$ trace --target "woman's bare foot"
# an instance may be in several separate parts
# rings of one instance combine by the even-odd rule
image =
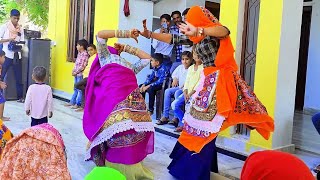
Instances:
[[[4,121],[10,121],[10,117],[4,117],[0,118],[1,119]]]

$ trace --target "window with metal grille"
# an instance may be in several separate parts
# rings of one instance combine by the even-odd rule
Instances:
[[[71,0],[70,3],[69,21],[68,42],[67,60],[70,61],[74,62],[77,55],[76,42],[80,39],[86,39],[89,43],[93,43],[94,31],[94,18],[95,0]]]
[[[258,32],[259,19],[260,7],[260,0],[245,0],[244,26],[243,30],[244,29],[242,37],[242,47],[241,60],[240,71],[241,75],[248,84],[253,90],[254,86],[254,80],[256,61],[257,44]],[[236,128],[236,133],[249,136],[250,131],[243,125],[237,125]]]

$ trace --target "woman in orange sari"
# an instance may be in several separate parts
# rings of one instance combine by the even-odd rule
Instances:
[[[269,138],[270,134],[274,129],[274,121],[267,113],[266,109],[258,99],[250,88],[237,72],[238,68],[234,56],[234,50],[229,36],[230,32],[228,28],[221,25],[215,17],[206,9],[200,6],[193,6],[189,11],[186,17],[186,24],[180,23],[180,31],[187,35],[194,45],[194,50],[202,61],[204,69],[202,74],[196,91],[190,99],[186,106],[186,111],[184,117],[184,128],[179,138],[177,143],[170,156],[172,161],[168,168],[170,173],[178,179],[187,179],[194,180],[199,179],[203,180],[210,179],[210,170],[218,172],[217,161],[217,154],[215,144],[215,140],[219,132],[224,130],[229,127],[238,124],[244,124],[257,130],[265,139]],[[147,30],[144,24],[144,31],[140,34],[148,38],[154,38],[169,43],[183,43],[187,41],[176,35],[153,33]]]

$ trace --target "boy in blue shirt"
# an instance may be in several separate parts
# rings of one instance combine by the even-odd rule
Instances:
[[[157,90],[158,91],[162,89],[162,85],[165,79],[169,74],[169,72],[168,70],[162,62],[163,62],[163,58],[162,54],[157,53],[153,55],[150,62],[153,69],[152,73],[148,76],[146,82],[141,85],[140,86],[140,91],[142,94],[144,98],[147,91],[149,95],[148,111],[150,115],[152,115],[154,110],[154,103]]]

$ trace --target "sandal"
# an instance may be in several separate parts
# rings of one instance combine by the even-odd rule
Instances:
[[[24,99],[21,98],[16,101],[19,103],[24,103],[25,102]]]
[[[85,110],[81,107],[75,110],[77,112],[83,112]]]
[[[170,123],[169,122],[168,118],[164,117],[163,117],[159,120],[158,120],[156,124],[158,125],[162,125]]]
[[[172,125],[176,127],[178,127],[179,122],[178,118],[173,118],[168,124]]]

